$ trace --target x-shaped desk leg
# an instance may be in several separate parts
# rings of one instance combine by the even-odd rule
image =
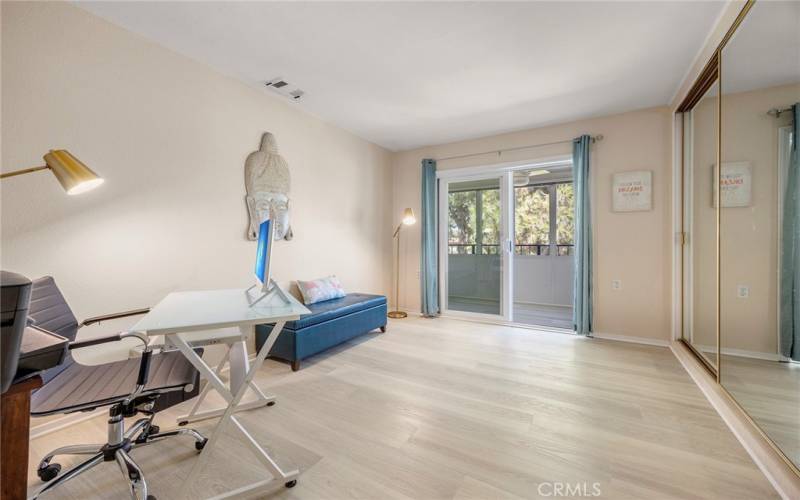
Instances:
[[[249,433],[233,414],[275,342],[285,323],[281,320],[275,324],[266,341],[262,346],[245,376],[244,381],[234,395],[228,389],[219,377],[202,359],[192,348],[180,333],[172,335],[172,341],[184,355],[222,396],[228,404],[221,418],[211,435],[206,445],[194,465],[182,488],[184,498],[189,498],[189,489],[197,476],[205,466],[219,438],[224,431],[228,421],[232,421],[245,438],[245,442],[249,445],[257,458],[272,475],[271,479],[260,481],[216,497],[215,499],[228,498],[261,489],[272,483],[276,478],[288,483],[296,478],[300,474],[298,470],[284,472],[270,456]],[[240,328],[243,338],[247,339],[255,328],[251,326]]]
[[[223,416],[225,408],[217,408],[209,410],[198,411],[212,387],[212,383],[206,383],[188,414],[177,417],[178,424],[182,426],[189,423],[208,419]],[[276,398],[265,394],[252,380],[249,385],[250,389],[255,393],[257,399],[237,405],[236,411],[248,410],[273,405]],[[219,378],[225,366],[230,360],[233,344],[231,343],[226,343],[227,350],[224,356],[213,372]],[[232,385],[232,389],[236,390],[236,385]],[[234,384],[234,380],[231,376],[231,383]],[[243,356],[247,355],[245,350]]]

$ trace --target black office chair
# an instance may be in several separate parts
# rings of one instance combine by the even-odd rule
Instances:
[[[44,385],[31,396],[31,415],[38,416],[79,412],[109,406],[108,442],[104,444],[66,446],[48,453],[39,464],[36,474],[47,483],[29,498],[31,500],[103,462],[116,461],[129,483],[132,498],[145,500],[156,498],[150,495],[141,469],[130,456],[131,450],[172,436],[185,435],[194,438],[196,450],[201,450],[208,440],[194,430],[183,428],[163,433],[152,421],[156,413],[185,399],[188,393],[197,392],[199,373],[178,350],[153,353],[146,336],[136,332],[125,332],[107,337],[75,342],[78,329],[100,321],[147,313],[146,309],[88,319],[79,324],[51,276],[33,281],[29,315],[36,326],[68,338],[70,350],[136,337],[144,343],[142,357],[92,366],[78,364],[68,353],[65,363],[44,373]],[[50,461],[57,455],[91,455],[88,459],[59,475],[61,466]],[[139,412],[148,417],[139,419],[126,432],[123,418],[136,416]]]

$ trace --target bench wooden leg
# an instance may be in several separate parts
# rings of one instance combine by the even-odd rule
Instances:
[[[386,325],[380,327],[380,331],[383,333],[385,333],[387,329]]]
[[[292,361],[291,365],[292,371],[298,371],[300,368],[300,361],[298,360],[294,361]]]

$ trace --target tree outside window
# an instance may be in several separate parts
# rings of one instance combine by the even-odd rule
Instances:
[[[448,253],[453,254],[474,254],[476,242],[476,200],[475,191],[464,191],[460,192],[452,192],[448,194],[448,208],[449,214],[448,237]]]
[[[571,256],[574,243],[574,191],[572,182],[514,187],[515,200],[515,254],[520,255],[548,255]],[[500,252],[501,216],[500,189],[488,188],[452,192],[448,193],[448,253],[456,255],[496,255]]]
[[[557,201],[557,219],[556,223],[557,233],[557,255],[564,256],[573,254],[575,229],[574,221],[575,213],[574,187],[572,183],[562,183],[556,185]]]
[[[520,255],[549,255],[566,256],[571,255],[574,243],[574,197],[573,184],[569,182],[515,187],[515,254]]]
[[[500,243],[500,226],[501,222],[500,211],[500,194],[499,189],[487,189],[479,192],[479,199],[481,200],[482,224],[482,235],[480,253],[484,255],[495,255],[499,253]]]
[[[550,194],[547,186],[526,186],[515,188],[515,246],[517,255],[549,255],[550,231]]]

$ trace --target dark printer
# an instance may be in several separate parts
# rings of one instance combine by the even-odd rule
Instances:
[[[2,392],[6,392],[12,383],[53,367],[63,362],[67,347],[67,339],[31,325],[28,316],[31,292],[31,280],[20,274],[6,271],[0,271],[0,365]]]

